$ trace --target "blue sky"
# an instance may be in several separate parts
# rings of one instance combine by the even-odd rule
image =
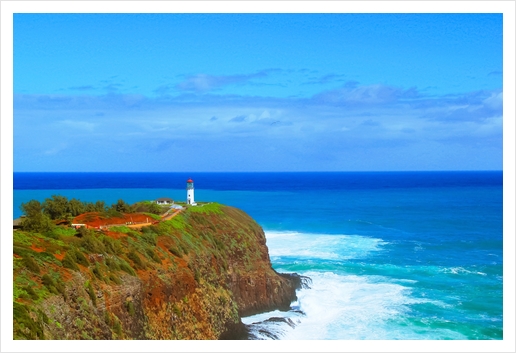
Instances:
[[[14,14],[14,171],[349,171],[418,170],[502,170],[502,14],[473,14]]]

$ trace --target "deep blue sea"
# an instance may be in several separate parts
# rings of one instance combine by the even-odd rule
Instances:
[[[315,173],[14,173],[14,218],[20,215],[19,205],[32,199],[43,200],[55,194],[87,201],[105,200],[108,205],[122,199],[130,203],[164,197],[186,201],[186,179],[194,178],[196,201],[214,201],[241,208],[252,216],[264,228],[273,267],[280,272],[295,272],[312,278],[311,288],[298,290],[298,301],[292,304],[293,310],[286,312],[275,311],[244,318],[255,338],[267,339],[270,332],[282,339],[460,339],[503,339],[503,234],[502,230],[503,184],[502,171],[490,172],[375,172]],[[281,320],[267,321],[271,317],[286,318],[287,323]]]

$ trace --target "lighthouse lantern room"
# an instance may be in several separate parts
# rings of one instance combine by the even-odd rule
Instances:
[[[186,188],[187,192],[187,205],[196,205],[196,204],[194,200],[194,184],[192,179],[191,178],[187,180],[187,184]]]

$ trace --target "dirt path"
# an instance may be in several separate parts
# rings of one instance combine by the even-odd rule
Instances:
[[[171,214],[166,215],[160,220],[163,221],[169,220],[171,219],[181,212],[182,212],[182,209],[178,209],[176,210]]]
[[[170,220],[182,211],[182,209],[176,209],[173,213],[169,214],[170,213],[166,213],[158,222]],[[154,222],[144,223],[135,224],[131,224],[127,225],[127,227],[132,228],[142,228],[142,227],[151,225],[157,222],[155,220]]]

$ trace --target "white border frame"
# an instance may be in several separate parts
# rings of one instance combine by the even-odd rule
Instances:
[[[1,178],[1,234],[6,235],[11,233],[13,185],[13,104],[13,13],[78,13],[82,12],[95,13],[256,13],[331,13],[335,12],[354,13],[503,13],[504,19],[503,87],[504,95],[503,143],[504,205],[503,215],[504,243],[503,257],[504,265],[504,339],[499,341],[275,341],[93,341],[79,343],[75,341],[12,341],[12,264],[11,260],[12,236],[2,236],[1,242],[2,283],[1,300],[2,307],[1,326],[1,351],[78,352],[98,351],[129,352],[155,351],[160,352],[176,351],[247,352],[277,351],[292,352],[312,352],[316,351],[339,352],[343,351],[408,352],[460,351],[465,352],[516,352],[514,302],[515,296],[514,276],[515,234],[515,104],[515,1],[147,1],[1,1]]]

